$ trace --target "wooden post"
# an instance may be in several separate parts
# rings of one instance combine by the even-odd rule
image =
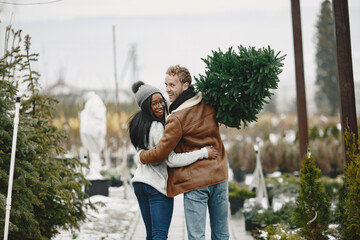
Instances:
[[[344,134],[346,128],[349,126],[349,130],[355,134],[355,143],[357,143],[358,135],[356,111],[354,88],[353,74],[352,61],[351,46],[350,31],[348,7],[348,0],[332,0],[335,26],[336,44],[336,49],[337,63],[340,106],[340,111],[342,134]],[[346,148],[343,140],[343,151],[344,159],[346,159]]]
[[[300,148],[300,162],[307,152],[308,138],[308,125],[307,118],[306,97],[305,93],[304,72],[303,60],[302,39],[301,25],[300,8],[299,0],[291,0],[293,31],[294,50],[295,60],[296,83],[297,101],[297,110],[299,131],[298,132]]]

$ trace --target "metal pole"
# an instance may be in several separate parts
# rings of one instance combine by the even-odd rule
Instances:
[[[355,134],[355,144],[357,145],[358,134],[357,125],[356,107],[354,89],[353,72],[352,63],[351,46],[350,31],[348,7],[348,0],[332,0],[335,26],[336,44],[336,48],[339,90],[340,108],[341,126],[342,134],[344,134],[347,127],[351,128],[349,130]],[[346,149],[343,141],[343,154],[345,161],[349,161],[346,157]]]
[[[292,15],[293,33],[294,49],[295,59],[296,81],[297,103],[297,110],[299,131],[300,155],[300,162],[302,158],[303,158],[307,151],[308,139],[308,123],[307,118],[306,99],[304,77],[303,55],[302,42],[301,24],[300,9],[300,5],[299,0],[291,0]]]
[[[126,140],[127,139],[123,138],[122,155],[122,173],[123,179],[122,177],[124,189],[124,199],[128,199],[128,177],[127,160],[127,153]]]
[[[119,94],[118,80],[117,77],[117,64],[116,57],[117,59],[116,50],[116,32],[114,24],[113,26],[113,47],[114,65],[114,74],[115,86],[115,90],[116,108],[116,112],[120,114]]]
[[[20,100],[20,96],[16,98],[15,109],[14,126],[13,135],[12,148],[10,166],[9,175],[8,194],[7,192],[6,207],[5,225],[4,234],[4,240],[8,240],[8,234],[10,215],[12,196],[12,190],[13,180],[15,161],[16,147],[17,139],[17,135],[19,119]]]
[[[114,63],[114,67],[115,93],[116,104],[116,108],[115,112],[119,115],[120,118],[120,110],[119,93],[119,88],[118,83],[117,72],[116,51],[116,34],[115,25],[113,25],[113,47]],[[120,142],[122,138],[122,133],[121,129],[118,133],[118,136],[117,147],[120,148]],[[117,160],[119,161],[120,157],[120,155]]]

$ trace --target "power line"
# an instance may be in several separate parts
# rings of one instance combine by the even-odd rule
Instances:
[[[0,3],[12,5],[36,5],[45,4],[49,4],[62,1],[64,0],[51,0],[53,1],[41,2],[25,3],[15,3],[3,1],[0,1]]]

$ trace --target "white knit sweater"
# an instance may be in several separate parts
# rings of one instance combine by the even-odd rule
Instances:
[[[136,158],[137,166],[134,176],[130,183],[139,182],[145,183],[153,187],[166,196],[167,174],[167,166],[172,167],[181,167],[189,165],[198,160],[208,157],[208,152],[206,148],[204,148],[192,152],[182,153],[176,154],[173,150],[166,161],[158,164],[143,164],[139,161],[138,154]],[[148,149],[155,147],[156,143],[160,140],[163,134],[164,130],[164,126],[160,122],[154,121],[151,126],[149,134],[149,140]]]

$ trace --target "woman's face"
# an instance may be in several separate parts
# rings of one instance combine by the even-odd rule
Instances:
[[[152,95],[151,107],[153,112],[156,117],[161,118],[163,117],[164,113],[165,102],[164,101],[160,93],[156,93]]]

